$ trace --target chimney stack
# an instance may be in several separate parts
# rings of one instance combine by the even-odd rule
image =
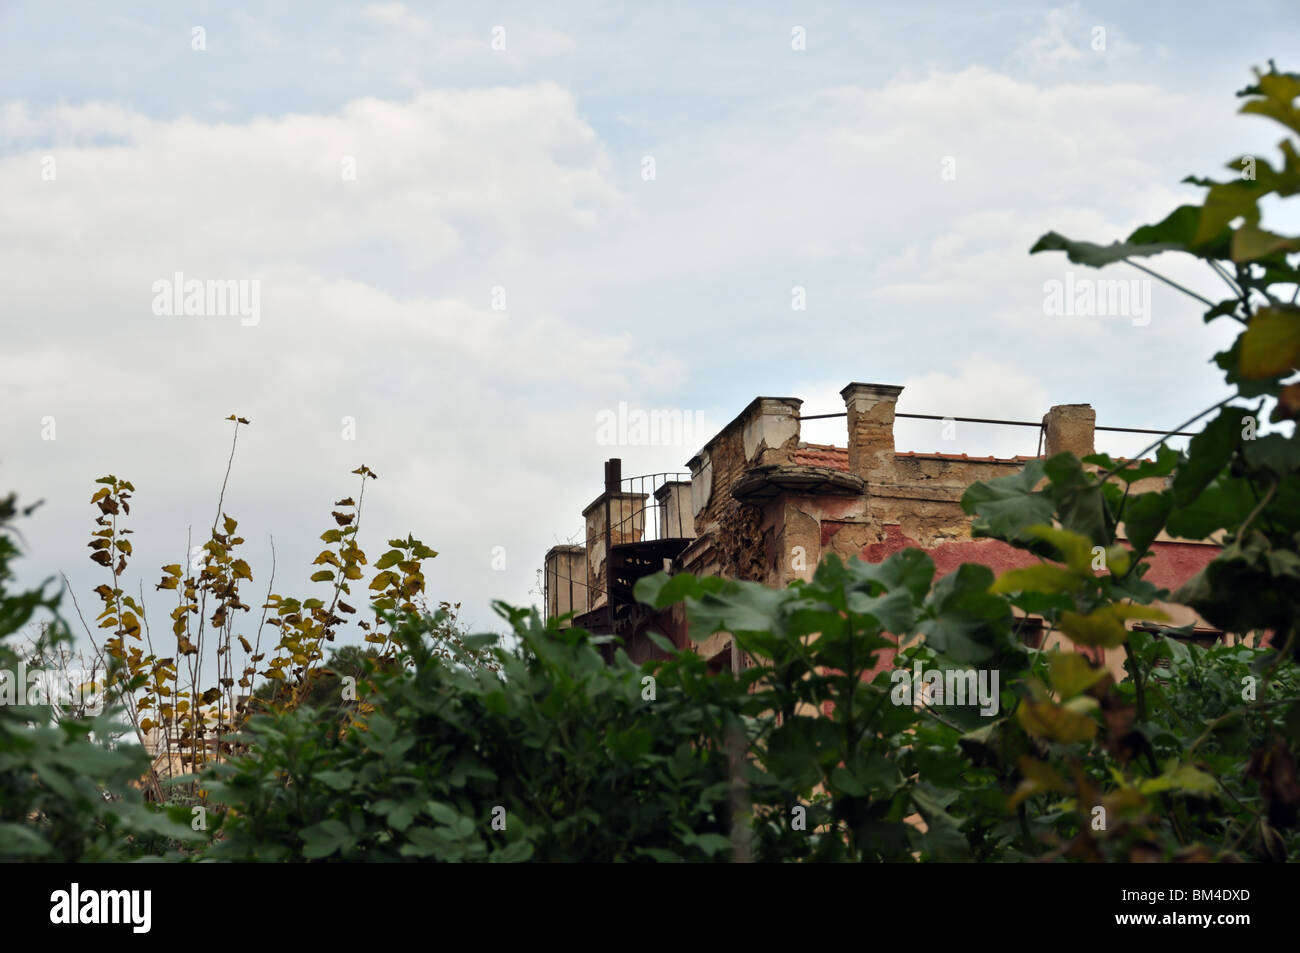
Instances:
[[[790,464],[799,441],[800,431],[799,413],[802,401],[796,398],[759,397],[750,402],[735,423],[740,423],[742,448],[746,467],[775,464]]]
[[[853,382],[840,391],[847,410],[849,471],[865,480],[869,484],[887,484],[895,481],[895,449],[893,428],[896,402],[903,388],[899,385],[876,384]]]
[[[1071,452],[1081,459],[1095,452],[1095,410],[1088,404],[1053,405],[1043,419],[1044,436],[1044,456],[1048,458],[1063,452]]]
[[[582,614],[588,610],[589,581],[585,548],[577,545],[557,545],[548,550],[544,559],[546,609],[548,619],[571,613]],[[566,627],[572,623],[564,623]]]

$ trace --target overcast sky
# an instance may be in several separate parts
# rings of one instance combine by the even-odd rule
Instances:
[[[334,501],[356,492],[355,466],[372,467],[360,539],[374,560],[387,538],[412,532],[441,554],[428,565],[430,597],[462,602],[472,628],[493,627],[490,599],[529,604],[545,549],[575,536],[610,455],[623,457],[625,474],[681,469],[706,438],[758,395],[803,397],[805,414],[842,411],[838,390],[851,380],[905,385],[900,411],[1037,420],[1054,403],[1091,402],[1102,425],[1170,428],[1227,392],[1206,360],[1231,329],[1204,329],[1194,304],[1156,285],[1148,320],[1044,314],[1044,282],[1097,275],[1027,249],[1043,231],[1108,242],[1202,194],[1178,181],[1188,173],[1225,176],[1224,162],[1246,151],[1274,157],[1278,127],[1234,114],[1252,67],[1300,48],[1300,14],[1292,0],[1242,0],[1227,8],[1170,3],[863,4],[317,3],[0,4],[0,490],[46,503],[26,525],[25,582],[65,570],[85,608],[104,572],[88,560],[93,480],[109,472],[134,481],[135,580],[152,593],[160,565],[183,560],[190,526],[200,540],[211,522],[229,450],[228,413],[246,416],[224,508],[240,522],[260,604],[274,535],[279,593],[317,596],[307,578]],[[596,437],[598,413],[628,408],[701,412],[713,427],[668,446],[603,446]],[[155,282],[187,279],[258,282],[258,316],[155,314]],[[1034,430],[964,425],[946,442],[935,425],[899,424],[899,449],[990,454],[1034,453]],[[1207,295],[1223,296],[1212,275],[1165,256],[1156,266]],[[842,419],[805,425],[805,439],[844,444]],[[1140,444],[1105,437],[1101,449],[1132,453]],[[150,612],[160,630],[170,603]]]

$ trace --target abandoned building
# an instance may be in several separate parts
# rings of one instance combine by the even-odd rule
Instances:
[[[812,444],[801,441],[801,399],[757,397],[688,461],[689,471],[623,478],[619,459],[606,461],[603,490],[583,512],[586,545],[558,545],[545,556],[545,606],[550,617],[574,613],[572,623],[596,633],[617,635],[634,662],[662,655],[645,634],[657,631],[681,648],[692,645],[681,605],[659,613],[635,602],[633,587],[639,578],[662,570],[739,578],[781,588],[797,578],[810,579],[820,560],[830,553],[877,562],[908,546],[928,551],[940,577],[968,561],[987,565],[996,572],[1037,563],[1037,557],[996,540],[973,538],[959,500],[970,484],[1012,474],[1023,468],[1030,457],[999,458],[895,450],[895,416],[1038,426],[1041,457],[1069,450],[1082,457],[1095,452],[1096,431],[1134,429],[1098,427],[1090,404],[1052,406],[1040,423],[895,414],[901,386],[853,382],[841,390],[845,411],[816,417],[842,417],[847,421],[846,446]],[[1154,544],[1149,582],[1173,590],[1197,572],[1220,551],[1212,542],[1173,539],[1162,533]],[[732,655],[730,635],[719,632],[694,647],[716,668],[740,669],[746,660]],[[1175,625],[1195,624],[1194,639],[1208,641],[1221,637],[1185,606],[1163,605]],[[1122,674],[1122,652],[1098,653],[1095,659]],[[1135,483],[1134,493],[1163,487],[1163,478]],[[1025,638],[1034,643],[1035,621],[1027,619]]]

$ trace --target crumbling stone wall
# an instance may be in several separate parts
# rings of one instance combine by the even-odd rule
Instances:
[[[763,510],[758,506],[743,504],[734,500],[719,514],[715,530],[716,548],[721,574],[733,578],[767,583],[771,564],[769,555],[774,547],[774,533],[770,530],[764,531]]]

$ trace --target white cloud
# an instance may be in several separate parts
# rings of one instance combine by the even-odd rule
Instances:
[[[424,93],[403,104],[367,99],[350,102],[335,115],[264,117],[243,125],[153,121],[114,106],[63,107],[34,122],[21,107],[5,111],[6,126],[51,140],[43,149],[58,160],[58,180],[42,181],[37,155],[21,154],[0,160],[0,175],[8,185],[4,227],[24,231],[23,240],[57,248],[78,226],[105,229],[97,236],[107,249],[125,249],[156,273],[166,273],[200,255],[222,270],[259,268],[276,261],[297,261],[370,242],[384,243],[412,265],[426,266],[461,248],[475,229],[491,229],[509,242],[535,243],[551,230],[589,225],[620,200],[607,174],[608,162],[591,129],[577,117],[571,96],[556,86]],[[82,145],[102,138],[113,140],[111,146]]]
[[[364,462],[382,475],[367,494],[365,546],[410,529],[443,554],[430,566],[432,590],[465,601],[484,624],[488,597],[524,598],[546,546],[571,531],[600,485],[600,461],[615,452],[595,443],[594,411],[618,404],[703,410],[725,423],[759,392],[798,395],[809,413],[842,410],[838,390],[850,379],[906,384],[901,410],[1035,420],[1053,403],[1092,401],[1106,424],[1172,424],[1198,407],[1209,378],[1198,313],[1158,296],[1148,329],[1045,320],[1042,282],[1066,268],[1063,257],[1026,254],[1044,230],[1106,242],[1186,199],[1171,183],[1222,158],[1223,122],[1208,120],[1197,98],[1150,83],[1035,83],[975,66],[878,84],[756,97],[708,115],[666,124],[646,102],[617,102],[603,125],[587,112],[604,93],[590,85],[582,98],[555,83],[418,91],[403,102],[370,95],[338,105],[222,122],[183,117],[166,120],[118,103],[47,106],[0,103],[1,264],[10,314],[0,373],[14,394],[0,428],[6,483],[51,500],[32,529],[39,571],[82,561],[89,481],[109,470],[136,479],[139,566],[173,562],[185,525],[205,525],[225,461],[223,417],[235,410],[254,420],[242,441],[228,505],[258,547],[275,531],[283,588],[296,589],[333,500],[353,491],[349,470]],[[150,283],[179,270],[192,277],[260,279],[262,322],[152,316]],[[1004,455],[1033,452],[1034,431],[970,426],[948,445],[925,423],[899,422],[899,448]],[[519,26],[510,28],[509,56],[489,58],[482,40],[436,38],[511,74],[533,54],[579,55],[592,44]],[[680,468],[694,447],[622,449],[627,474]],[[805,439],[843,444],[843,420],[807,423]],[[807,286],[809,311],[790,312],[791,285]],[[490,546],[507,546],[510,571],[490,570]],[[38,440],[43,415],[58,417],[59,441]],[[641,181],[640,157],[657,156],[659,179]],[[341,417],[357,418],[357,442],[339,440]],[[957,157],[957,181],[940,180],[943,155]],[[42,181],[41,157],[57,159],[58,179]],[[491,288],[504,286],[509,309],[492,310]],[[342,177],[344,158],[356,159],[355,182]],[[410,11],[384,4],[386,24]]]
[[[1075,3],[1067,7],[1049,10],[1044,15],[1045,29],[1026,43],[1022,53],[1036,66],[1055,66],[1068,63],[1077,63],[1087,55],[1089,33],[1082,23],[1079,12],[1079,5]]]
[[[1012,60],[1035,73],[1058,73],[1066,70],[1077,71],[1082,68],[1112,66],[1116,59],[1130,60],[1143,52],[1141,48],[1122,35],[1114,18],[1085,14],[1078,1],[1042,12],[1038,30],[1015,51]]]
[[[528,49],[539,56],[557,56],[569,53],[576,49],[577,45],[576,41],[571,35],[557,30],[543,28],[532,31],[527,38]]]
[[[120,106],[0,107],[1,132],[32,141],[32,149],[0,158],[7,199],[0,213],[0,270],[7,274],[6,307],[24,318],[7,324],[0,374],[10,391],[0,429],[6,483],[50,502],[35,518],[35,570],[65,569],[82,592],[93,568],[78,557],[90,526],[83,499],[92,480],[110,470],[136,481],[137,565],[150,589],[154,567],[173,560],[189,525],[205,525],[224,462],[225,416],[235,410],[254,421],[241,442],[226,508],[244,522],[262,587],[269,560],[265,534],[275,534],[279,559],[277,589],[299,590],[332,501],[352,491],[348,471],[364,461],[382,475],[367,497],[369,546],[410,529],[450,557],[430,567],[437,594],[467,598],[481,624],[488,595],[524,597],[543,537],[524,526],[539,498],[524,508],[516,490],[587,476],[585,455],[595,456],[591,404],[607,404],[609,392],[683,377],[680,358],[614,328],[588,329],[534,300],[510,264],[591,229],[622,203],[603,147],[565,90],[543,86],[424,93],[403,104],[362,98],[326,115],[291,114],[238,124],[152,119]],[[188,277],[261,281],[261,321],[245,328],[236,317],[157,317],[151,312],[152,282],[180,271]],[[472,554],[483,537],[510,546],[513,572],[484,575]],[[491,287],[499,279],[507,284],[508,310],[492,310]],[[357,441],[339,439],[344,416],[356,418]],[[41,441],[41,419],[56,419],[57,440]],[[56,179],[40,178],[45,153],[57,158]],[[341,178],[340,160],[357,158],[356,181]]]
[[[405,4],[398,2],[377,2],[366,4],[360,11],[361,18],[371,22],[383,24],[403,32],[424,33],[430,26],[427,21],[412,12]]]

